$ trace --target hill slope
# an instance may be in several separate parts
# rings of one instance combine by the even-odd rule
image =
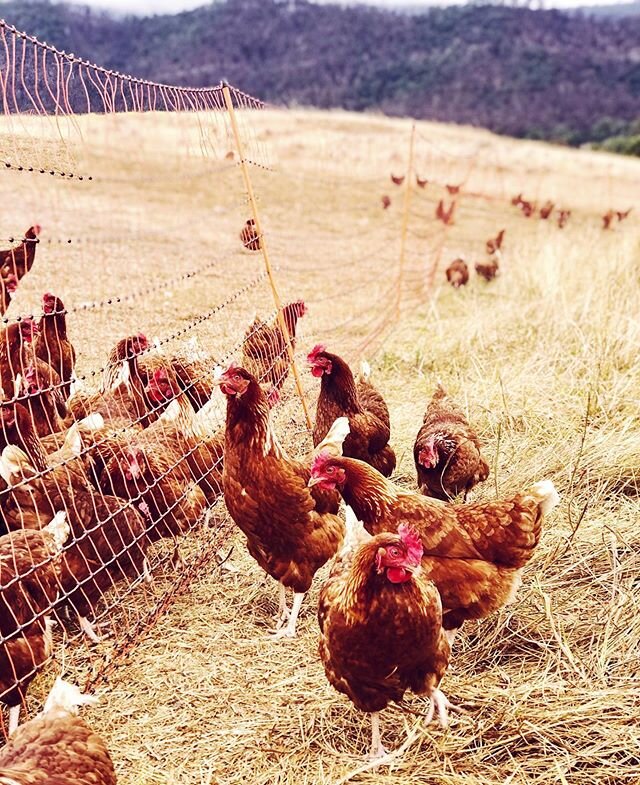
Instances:
[[[77,7],[11,0],[0,4],[0,17],[64,49],[116,69],[157,80],[199,86],[218,82],[222,77],[269,101],[361,110],[376,108],[393,115],[405,115],[484,126],[504,134],[559,139],[575,143],[627,132],[640,113],[640,62],[637,45],[640,38],[640,15],[623,20],[590,18],[582,15],[495,6],[442,7],[414,17],[366,7],[343,7],[298,3],[294,12],[275,0],[227,0],[173,16],[164,15],[118,20]]]

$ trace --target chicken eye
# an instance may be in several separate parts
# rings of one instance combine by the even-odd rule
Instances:
[[[242,377],[241,378],[240,374],[235,374],[234,376],[234,380],[237,381],[241,381]]]
[[[390,547],[388,551],[389,555],[395,558],[399,556],[400,552],[398,548],[396,547]]]
[[[334,471],[334,467],[330,466],[326,468],[327,474],[332,474]]]

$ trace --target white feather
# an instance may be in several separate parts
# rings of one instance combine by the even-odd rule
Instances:
[[[17,374],[14,380],[14,397],[19,397],[21,393],[21,389],[22,379],[21,374]]]
[[[43,528],[53,536],[57,548],[61,551],[64,544],[68,538],[71,530],[69,525],[67,522],[67,515],[66,511],[58,511],[48,525]]]
[[[362,360],[360,367],[360,376],[363,381],[368,382],[371,376],[371,367],[368,361]]]
[[[78,714],[78,708],[83,705],[94,705],[98,703],[98,697],[83,694],[77,686],[65,681],[59,676],[55,682],[44,705],[43,713],[45,714],[51,711],[60,710],[75,714]]]
[[[546,515],[558,505],[560,501],[560,497],[556,490],[552,481],[548,480],[536,482],[529,490],[539,499],[539,505],[543,515]]]
[[[350,432],[349,422],[347,417],[340,417],[335,420],[326,436],[317,446],[313,452],[317,455],[323,450],[328,449],[337,452],[338,455],[342,455],[342,447],[345,440]]]
[[[85,417],[79,421],[79,425],[81,425],[88,430],[91,431],[99,430],[103,428],[105,424],[103,416],[99,413],[94,413]]]
[[[79,423],[74,423],[68,430],[64,441],[62,449],[78,457],[82,453],[83,447],[82,438],[79,429]]]
[[[362,523],[358,519],[353,510],[349,505],[345,505],[345,517],[346,531],[341,556],[358,547],[365,542],[371,539],[371,535],[367,532]]]

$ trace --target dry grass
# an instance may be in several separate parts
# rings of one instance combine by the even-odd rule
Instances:
[[[398,259],[401,193],[387,175],[403,171],[408,139],[407,121],[334,113],[272,111],[243,119],[251,156],[276,170],[252,169],[285,296],[305,296],[312,310],[303,327],[301,354],[319,338],[356,360],[375,327],[384,326],[373,361],[376,381],[389,400],[400,482],[414,483],[411,449],[427,398],[438,378],[462,401],[482,434],[494,471],[477,498],[506,494],[544,477],[553,479],[562,495],[513,607],[464,629],[443,686],[452,701],[468,709],[445,731],[422,723],[423,701],[413,698],[383,715],[385,743],[398,750],[392,766],[373,770],[363,760],[369,723],[327,685],[316,651],[315,603],[321,575],[305,603],[298,640],[273,643],[267,639],[277,591],[246,554],[239,536],[227,567],[202,573],[115,674],[90,722],[109,742],[123,785],[338,785],[342,783],[440,783],[450,785],[634,783],[640,781],[640,732],[637,720],[640,679],[638,484],[640,441],[637,436],[640,232],[637,214],[611,233],[602,233],[598,216],[611,206],[626,210],[637,196],[640,162],[497,138],[485,132],[420,123],[417,138],[417,170],[441,183],[469,180],[461,202],[455,226],[444,237],[443,263],[462,251],[470,261],[482,258],[485,239],[507,227],[503,274],[489,286],[474,278],[463,292],[447,287],[440,267],[432,293],[424,285],[441,240],[431,216],[442,190],[434,185],[414,194],[399,324],[390,306]],[[37,187],[31,175],[7,173],[16,196],[3,217],[11,234],[26,229],[25,211],[37,212],[54,237],[83,237],[60,253],[46,246],[15,307],[30,308],[43,288],[58,288],[71,305],[169,278],[211,259],[220,260],[214,271],[168,290],[79,316],[70,326],[85,370],[96,367],[111,342],[130,328],[165,335],[181,328],[259,272],[259,259],[238,249],[237,234],[247,215],[238,170],[227,167],[228,129],[207,119],[199,130],[191,118],[83,118],[83,144],[73,137],[55,154],[98,176],[91,187],[48,181]],[[205,347],[217,357],[232,349],[254,309],[272,310],[263,284],[194,330]],[[518,190],[534,198],[551,198],[575,211],[567,228],[524,219],[508,202]],[[301,415],[290,400],[279,420],[280,433]],[[307,443],[297,427],[294,448],[303,453]],[[33,153],[34,124],[21,145]],[[384,192],[394,201],[384,214],[378,202]],[[312,397],[316,385],[304,377]]]

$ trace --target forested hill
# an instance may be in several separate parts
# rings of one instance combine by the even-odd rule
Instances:
[[[227,0],[175,15],[117,19],[81,8],[35,0],[0,1],[0,17],[51,44],[117,70],[160,81],[198,86],[218,83],[222,77],[245,90],[274,103],[381,110],[386,113],[481,125],[502,133],[556,139],[576,143],[634,131],[640,116],[640,15],[619,19],[501,6],[473,5],[434,9],[417,16],[358,6],[342,7],[296,2],[292,11],[289,3],[272,0]]]

